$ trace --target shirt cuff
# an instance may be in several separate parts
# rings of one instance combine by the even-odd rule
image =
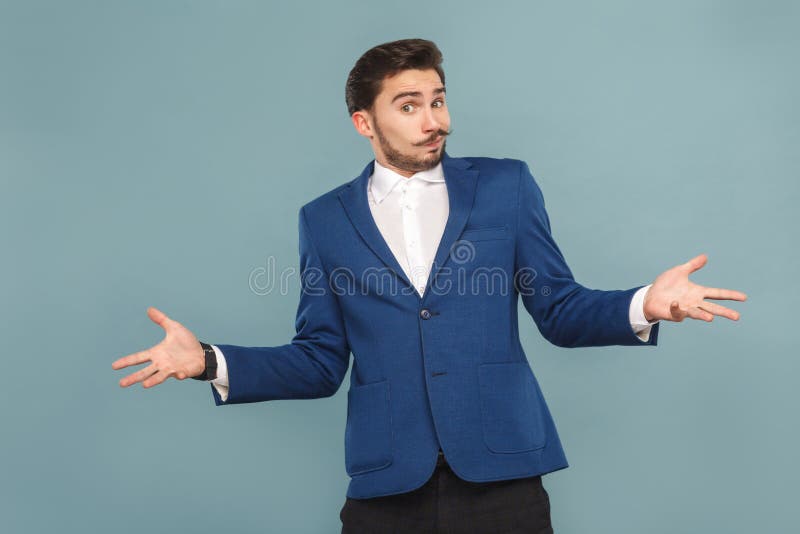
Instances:
[[[644,342],[648,342],[652,325],[656,324],[658,320],[650,322],[646,320],[643,307],[646,294],[652,285],[652,283],[637,290],[632,299],[629,310],[629,320],[633,332]]]
[[[225,358],[221,350],[216,345],[211,345],[215,353],[217,360],[217,377],[210,381],[219,394],[223,403],[227,400],[229,389],[227,366]]]

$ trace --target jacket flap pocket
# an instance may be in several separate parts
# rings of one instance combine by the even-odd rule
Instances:
[[[528,363],[524,361],[518,362],[484,363],[478,366],[478,373],[481,402],[483,435],[486,445],[491,451],[499,453],[512,453],[528,451],[543,448],[546,442],[545,423],[543,412],[543,400]]]
[[[346,471],[350,476],[384,468],[392,464],[392,431],[389,384],[387,380],[351,387],[348,393],[348,404],[345,434],[345,457]]]

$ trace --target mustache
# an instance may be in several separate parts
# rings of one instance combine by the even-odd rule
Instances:
[[[415,146],[423,146],[434,142],[441,137],[444,138],[449,135],[453,133],[453,129],[447,130],[440,129],[430,138],[426,140],[419,143],[415,143]]]

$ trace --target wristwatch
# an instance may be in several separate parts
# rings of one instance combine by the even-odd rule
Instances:
[[[205,357],[205,368],[202,374],[190,378],[192,378],[196,380],[209,381],[217,378],[217,363],[216,354],[212,346],[203,342],[199,342],[204,351]]]

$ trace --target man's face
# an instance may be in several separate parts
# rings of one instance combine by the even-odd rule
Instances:
[[[445,136],[449,133],[450,119],[445,100],[445,90],[437,72],[433,69],[421,70],[404,70],[394,76],[384,79],[381,90],[376,99],[371,113],[366,111],[356,112],[353,116],[354,125],[361,134],[369,137],[377,160],[382,164],[407,177],[417,172],[434,167],[441,161],[445,148]]]

